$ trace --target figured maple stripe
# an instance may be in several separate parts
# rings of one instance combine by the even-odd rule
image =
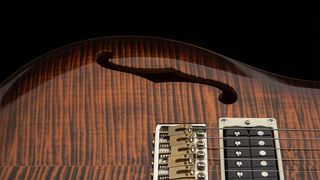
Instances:
[[[104,179],[150,179],[151,169],[153,131],[157,123],[204,123],[209,127],[217,127],[219,117],[271,117],[277,119],[279,128],[309,129],[320,129],[320,98],[319,83],[293,80],[269,74],[242,64],[238,62],[203,49],[174,41],[153,38],[131,37],[116,37],[90,40],[71,45],[52,51],[21,70],[0,87],[0,179],[13,179],[21,177],[23,179],[63,179],[67,178]],[[225,83],[236,91],[238,98],[235,103],[226,105],[217,100],[222,91],[215,87],[197,83],[185,82],[167,82],[155,83],[142,77],[128,73],[105,68],[96,63],[96,54],[102,51],[112,52],[115,63],[123,63],[127,66],[145,68],[173,68],[186,74]],[[319,152],[282,151],[283,159],[319,159]],[[308,148],[320,149],[320,143],[284,140],[279,142],[282,148]],[[285,162],[285,169],[306,170],[320,167],[320,162],[303,161],[298,164],[294,162]],[[318,138],[319,132],[279,132],[280,138]],[[320,174],[308,172],[293,173],[285,172],[286,179],[298,178],[303,179],[318,179]],[[208,144],[213,147],[219,146],[219,140],[208,139]],[[219,153],[213,150],[208,152],[209,158],[219,158]],[[210,162],[209,167],[219,171],[219,162]],[[210,177],[220,178],[220,173],[211,171]],[[218,136],[218,131],[211,131],[207,135]]]
[[[29,167],[21,166],[5,166],[0,168],[0,179],[11,179],[9,180],[17,179],[111,179],[109,180],[127,179],[138,180],[143,179],[147,179],[151,176],[148,173],[149,169],[148,167],[138,166],[124,166],[120,167],[116,166],[27,166]]]

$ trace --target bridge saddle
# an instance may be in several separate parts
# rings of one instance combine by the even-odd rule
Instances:
[[[160,180],[191,179],[189,180],[195,179],[204,180],[208,179],[208,170],[207,147],[207,143],[205,127],[207,127],[203,124],[158,124],[155,131],[154,148],[153,176],[153,180]]]

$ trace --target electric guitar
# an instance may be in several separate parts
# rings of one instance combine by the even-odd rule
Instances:
[[[188,44],[171,40],[147,37],[107,37],[75,43],[52,51],[38,58],[22,68],[0,86],[0,179],[94,179],[139,180],[143,179],[160,180],[242,180],[260,180],[319,179],[320,172],[320,82],[305,81],[287,78],[256,69],[232,59],[205,49]]]

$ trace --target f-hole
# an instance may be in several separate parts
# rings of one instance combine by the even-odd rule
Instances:
[[[237,100],[237,94],[234,89],[230,86],[222,82],[210,79],[206,79],[190,75],[182,72],[173,68],[161,68],[157,69],[139,68],[129,67],[113,63],[111,60],[113,53],[108,51],[104,51],[96,54],[96,62],[100,65],[105,68],[122,72],[129,73],[136,75],[149,80],[155,83],[170,82],[186,82],[197,83],[212,86],[218,88],[223,92],[218,96],[219,102],[226,104],[234,104]]]

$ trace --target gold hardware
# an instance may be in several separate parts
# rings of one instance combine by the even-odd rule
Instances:
[[[195,179],[194,166],[177,166],[179,167],[170,168],[169,177],[169,179]]]
[[[191,126],[186,124],[182,124],[184,125],[173,126],[169,127],[168,130],[168,135],[171,136],[175,135],[184,134],[186,131],[191,132]]]
[[[182,154],[181,155],[173,156],[169,157],[168,165],[169,169],[170,167],[181,166],[189,165],[194,164],[195,160],[194,161],[194,156],[193,154],[189,155],[185,154],[186,155]]]
[[[180,134],[176,135],[170,136],[170,146],[178,145],[182,144],[186,144],[187,141],[192,142],[193,140],[192,132],[186,132],[182,134],[178,133]]]
[[[205,125],[201,124],[178,124],[174,125],[168,124],[160,124],[162,125],[157,125],[156,138],[154,145],[156,152],[154,155],[154,161],[155,161],[153,170],[154,172],[153,180],[162,180],[166,179],[175,180],[192,180],[201,179],[207,180],[208,173],[203,170],[207,168],[207,152],[206,148],[207,142],[205,138],[207,132],[201,129],[199,130],[195,129],[200,127],[205,128]],[[202,138],[201,140],[198,138]]]
[[[186,142],[188,143],[182,144],[171,146],[171,156],[173,156],[181,154],[190,154],[195,152],[195,147],[193,143],[192,143]]]

